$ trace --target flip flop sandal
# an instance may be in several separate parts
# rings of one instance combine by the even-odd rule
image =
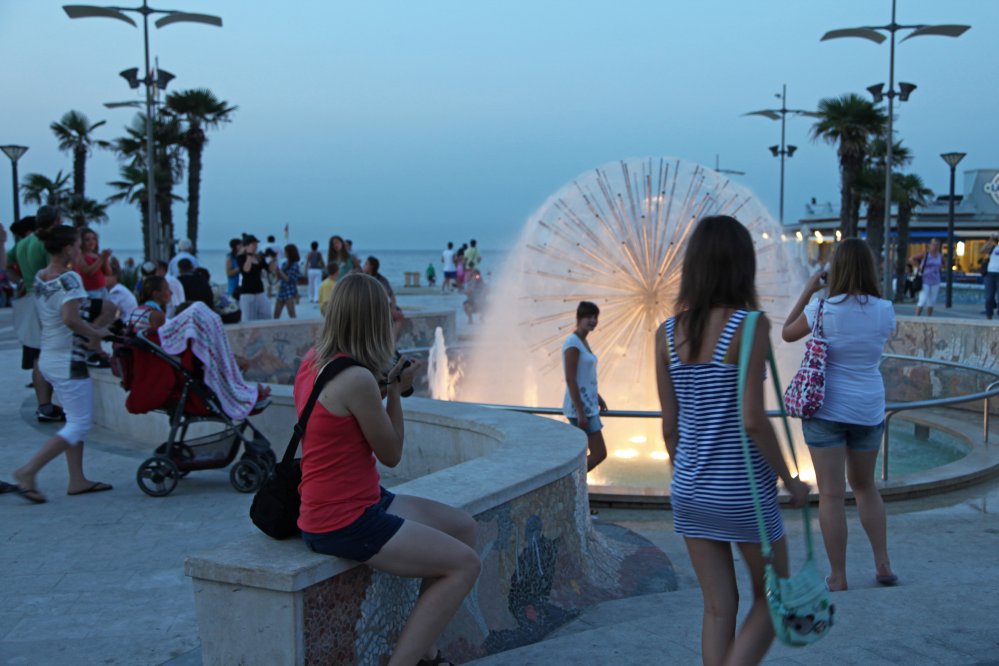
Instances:
[[[33,503],[38,504],[46,503],[47,499],[38,492],[37,490],[33,489],[26,490],[18,486],[17,485],[15,491],[24,498]]]
[[[449,666],[453,666],[453,662],[446,658],[439,649],[436,656],[434,659],[430,660],[421,659],[417,664],[417,666],[440,666],[441,664],[445,664]]]
[[[0,494],[5,494],[13,492],[16,492],[17,488],[15,485],[0,481]]]
[[[109,491],[113,489],[112,485],[101,482],[96,482],[90,487],[82,491],[73,493],[67,492],[67,495],[74,496],[105,491]]]
[[[876,579],[879,584],[886,586],[892,586],[898,583],[898,576],[893,574],[889,576],[877,576]]]

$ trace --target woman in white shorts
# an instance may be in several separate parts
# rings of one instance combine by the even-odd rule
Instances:
[[[80,260],[80,236],[75,228],[58,225],[36,232],[51,257],[51,264],[36,274],[33,290],[42,327],[41,348],[38,365],[40,372],[51,385],[66,414],[66,423],[27,464],[14,472],[19,494],[35,504],[48,501],[36,488],[36,475],[44,466],[62,453],[66,454],[69,473],[68,494],[74,495],[111,490],[111,485],[89,480],[85,477],[82,464],[84,439],[93,425],[93,392],[87,364],[88,337],[104,338],[111,334],[101,323],[109,319],[103,311],[113,311],[113,303],[89,298],[79,274],[68,267]]]
[[[913,255],[909,261],[915,265],[918,261],[920,268],[920,273],[922,277],[922,288],[919,293],[915,316],[920,316],[924,307],[927,309],[927,316],[932,316],[941,281],[942,256],[940,250],[940,243],[938,239],[933,239],[928,250]]]

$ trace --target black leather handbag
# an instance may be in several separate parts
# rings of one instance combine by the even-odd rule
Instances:
[[[273,475],[256,493],[250,509],[250,516],[254,524],[268,536],[279,540],[300,535],[300,530],[297,524],[300,512],[301,498],[298,490],[302,479],[301,459],[294,457],[319,395],[327,383],[346,368],[360,364],[346,356],[336,359],[325,366],[319,374],[309,399],[301,415],[282,459],[275,467]]]

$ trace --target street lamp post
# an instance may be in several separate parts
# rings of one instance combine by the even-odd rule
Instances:
[[[14,222],[16,222],[20,219],[19,208],[19,186],[17,164],[19,159],[28,149],[28,147],[15,145],[0,146],[0,149],[11,159],[12,165],[13,188]]]
[[[954,261],[954,246],[955,204],[954,200],[955,194],[955,179],[956,167],[966,154],[957,152],[942,154],[942,159],[950,166],[950,188],[948,222],[948,243],[946,297],[945,308],[952,308],[953,265]]]
[[[796,146],[786,146],[785,141],[786,114],[790,113],[814,117],[820,117],[818,113],[810,111],[787,109],[786,104],[786,84],[783,84],[782,94],[776,96],[781,99],[782,105],[780,109],[772,109],[756,111],[743,114],[743,116],[758,115],[781,121],[781,146],[773,146],[769,148],[775,157],[780,157],[780,222],[783,226],[784,204],[784,190],[785,156],[788,158],[792,157],[797,148]]]
[[[182,12],[174,10],[158,10],[148,7],[148,0],[143,0],[143,6],[135,8],[113,7],[101,7],[82,5],[67,5],[62,8],[71,19],[95,17],[115,18],[137,27],[136,23],[123,12],[136,12],[143,16],[145,64],[145,79],[137,79],[137,69],[123,71],[121,75],[127,79],[132,88],[137,88],[141,83],[146,85],[147,154],[147,201],[150,230],[150,259],[155,260],[162,257],[163,243],[160,238],[161,229],[156,216],[155,197],[153,135],[153,87],[158,82],[160,71],[154,79],[150,66],[148,19],[151,14],[165,14],[166,16],[155,21],[155,27],[160,28],[173,23],[184,22],[200,23],[222,27],[222,18],[210,15]],[[174,77],[170,74],[167,82]]]
[[[932,35],[954,37],[958,37],[971,27],[964,25],[900,25],[896,23],[896,0],[892,0],[892,22],[886,26],[868,26],[857,28],[835,30],[827,32],[820,41],[850,37],[864,38],[881,45],[887,38],[880,31],[890,32],[890,62],[888,92],[882,93],[883,84],[869,87],[876,103],[880,102],[883,96],[888,96],[888,125],[886,167],[884,240],[885,266],[883,273],[883,297],[891,299],[891,276],[893,272],[888,269],[891,232],[893,126],[893,101],[897,95],[901,101],[907,101],[909,95],[917,86],[900,82],[898,93],[894,89],[895,35],[898,30],[914,30],[902,42],[914,37]]]

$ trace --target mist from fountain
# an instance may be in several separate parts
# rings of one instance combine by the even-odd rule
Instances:
[[[801,358],[801,345],[785,345],[779,338],[780,329],[808,274],[799,254],[800,240],[788,237],[750,190],[714,170],[676,158],[642,158],[610,163],[582,175],[556,192],[528,221],[504,271],[491,290],[488,322],[468,360],[458,397],[463,401],[561,407],[565,387],[561,353],[562,343],[575,326],[575,310],[580,300],[594,301],[601,308],[600,325],[588,340],[599,358],[599,390],[611,409],[659,410],[653,356],[655,329],[673,314],[687,240],[697,220],[708,215],[730,215],[741,221],[752,234],[757,254],[757,286],[762,307],[772,322],[772,337],[784,380],[790,379]],[[592,473],[591,482],[608,485],[669,485],[659,420],[610,418],[604,420],[609,459]]]
[[[427,377],[432,399],[454,401],[456,393],[456,382],[460,376],[457,370],[453,375],[449,368],[449,364],[443,331],[441,327],[436,327],[434,341],[428,355]]]

